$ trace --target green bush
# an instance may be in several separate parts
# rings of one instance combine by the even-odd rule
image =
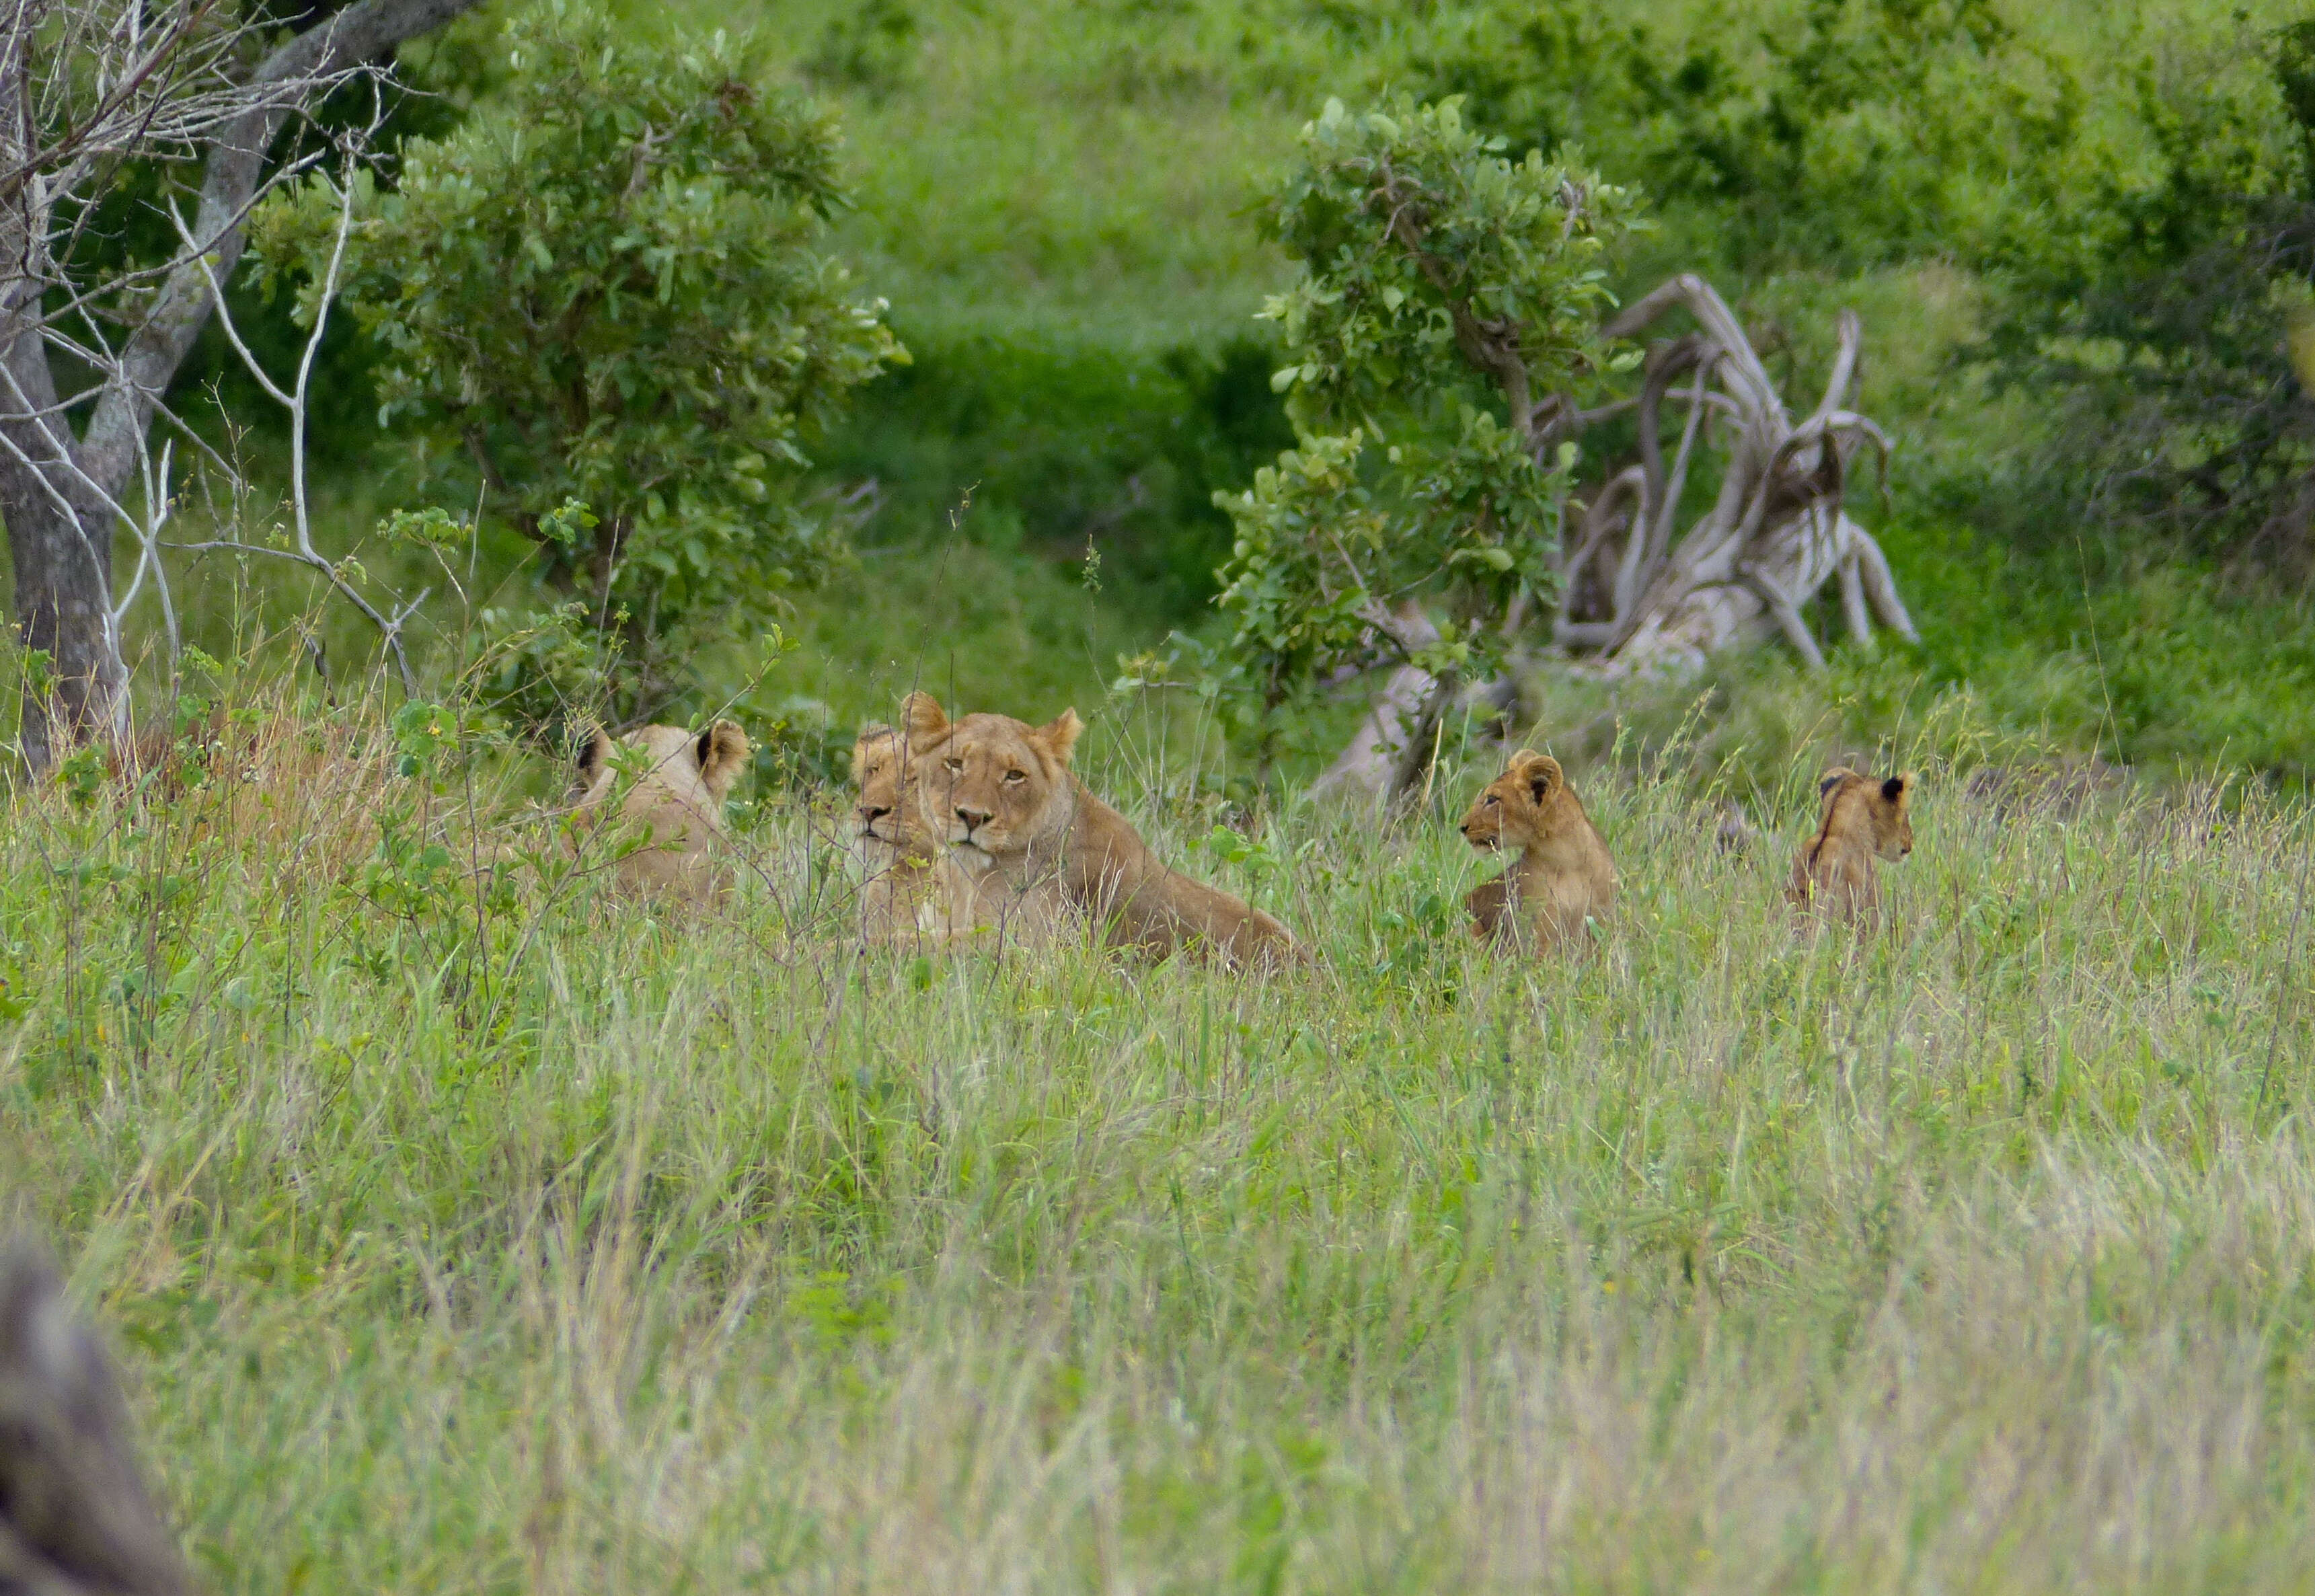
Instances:
[[[528,13],[509,30],[512,76],[503,94],[452,136],[407,146],[394,191],[368,193],[349,240],[345,300],[388,357],[379,377],[381,421],[414,423],[427,438],[430,490],[472,502],[478,492],[534,542],[545,581],[578,599],[625,649],[620,696],[632,710],[663,694],[672,662],[782,591],[811,584],[842,550],[840,531],[800,501],[807,435],[834,414],[847,392],[907,355],[823,244],[828,216],[844,201],[833,119],[796,93],[770,84],[754,47],[723,36],[639,46],[596,9],[557,3]],[[261,217],[258,243],[271,263],[302,270],[309,315],[338,232],[335,193],[315,180]],[[593,525],[549,512],[574,500],[593,508]]]

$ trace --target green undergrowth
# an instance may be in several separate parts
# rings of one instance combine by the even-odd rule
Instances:
[[[616,901],[509,799],[523,755],[465,762],[431,728],[363,707],[287,716],[176,796],[69,781],[16,797],[0,842],[0,1207],[51,1236],[120,1349],[149,1465],[210,1590],[1027,1590],[2292,1591],[2307,1566],[2315,1457],[2315,1196],[2304,1133],[2313,1024],[2300,913],[2315,819],[2257,788],[1973,800],[1929,731],[1864,753],[1924,770],[1913,856],[1886,869],[1894,935],[1796,935],[1778,892],[1816,774],[1800,763],[1762,780],[1750,847],[1723,852],[1713,797],[1642,762],[1590,768],[1582,791],[1618,859],[1621,898],[1584,958],[1541,964],[1487,953],[1463,933],[1459,897],[1486,869],[1450,828],[1486,766],[1442,772],[1435,813],[1397,828],[1293,804],[1254,836],[1215,828],[1212,806],[1111,722],[1093,727],[1085,764],[1170,857],[1286,918],[1312,958],[1271,980],[1062,948],[995,957],[849,944],[850,881],[826,814],[750,787],[735,905],[700,918]],[[494,842],[534,858],[476,889],[466,864]]]

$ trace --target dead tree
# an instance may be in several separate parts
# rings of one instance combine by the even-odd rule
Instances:
[[[23,755],[35,770],[47,767],[62,741],[125,732],[127,672],[113,590],[112,538],[133,480],[151,470],[146,439],[171,380],[194,344],[242,253],[249,209],[280,173],[272,151],[288,118],[411,39],[446,23],[475,0],[370,0],[308,8],[293,33],[262,11],[219,8],[212,0],[11,0],[0,12],[0,517],[6,520],[22,643],[49,654],[54,691],[36,696],[28,674]],[[182,249],[120,273],[94,274],[76,262],[95,201],[124,167],[138,161],[201,173]]]
[[[1885,470],[1890,444],[1876,424],[1848,407],[1862,333],[1854,312],[1842,313],[1833,368],[1816,410],[1796,424],[1735,316],[1703,279],[1683,274],[1636,302],[1609,325],[1610,336],[1634,337],[1675,308],[1688,311],[1699,330],[1650,348],[1636,403],[1640,459],[1604,482],[1583,510],[1564,570],[1566,609],[1554,628],[1558,643],[1595,654],[1597,669],[1607,677],[1693,671],[1719,651],[1780,637],[1812,668],[1824,665],[1823,652],[1799,611],[1830,581],[1839,581],[1844,622],[1852,637],[1869,647],[1876,621],[1911,642],[1919,639],[1878,544],[1843,508],[1852,463],[1869,447]],[[1697,448],[1716,436],[1725,457],[1721,484],[1710,509],[1682,532],[1674,525]],[[1668,468],[1662,446],[1665,401],[1685,404],[1678,448]]]
[[[36,1247],[0,1242],[0,1592],[20,1596],[178,1596],[189,1584],[177,1547],[149,1496],[134,1461],[129,1415],[103,1347],[67,1305],[54,1270]]]
[[[1919,642],[1882,549],[1843,504],[1854,464],[1868,448],[1885,471],[1890,442],[1876,423],[1849,407],[1862,332],[1854,313],[1842,313],[1834,365],[1817,408],[1796,423],[1734,312],[1702,278],[1683,273],[1633,304],[1606,326],[1610,337],[1636,338],[1673,311],[1686,311],[1696,329],[1648,349],[1637,394],[1587,412],[1562,395],[1513,413],[1539,461],[1609,416],[1635,415],[1638,453],[1568,503],[1559,613],[1550,620],[1551,645],[1607,678],[1689,674],[1722,651],[1781,639],[1812,669],[1825,659],[1801,611],[1829,581],[1838,581],[1845,628],[1867,647],[1878,625]],[[1400,800],[1420,788],[1438,732],[1440,687],[1411,665],[1393,673],[1353,740],[1313,789],[1318,794]],[[1707,448],[1724,457],[1720,484],[1711,506],[1684,528],[1678,522],[1688,481]],[[1496,680],[1464,689],[1495,707],[1516,702],[1512,683]],[[1667,405],[1679,439],[1665,460]]]

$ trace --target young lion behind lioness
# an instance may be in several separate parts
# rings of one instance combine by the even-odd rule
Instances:
[[[908,778],[912,747],[904,733],[878,722],[863,726],[852,751],[852,773],[856,791],[857,849],[866,868],[859,901],[862,937],[870,944],[912,940],[921,935],[943,938],[952,930],[953,908],[969,896],[970,889],[923,818],[916,784]]]
[[[1281,965],[1295,958],[1294,940],[1279,922],[1229,894],[1189,879],[1159,862],[1125,818],[1091,794],[1068,766],[1083,725],[1072,709],[1042,728],[994,714],[973,714],[953,723],[931,696],[916,692],[902,705],[914,757],[910,769],[927,821],[947,845],[966,899],[963,914],[995,926],[1004,938],[1036,944],[1080,915],[1099,927],[1105,942],[1164,957],[1185,947],[1209,949],[1236,965]]]
[[[1556,759],[1524,749],[1512,755],[1505,769],[1476,800],[1459,828],[1472,847],[1490,852],[1516,845],[1522,852],[1505,874],[1483,883],[1466,898],[1475,935],[1548,952],[1566,946],[1583,934],[1587,918],[1604,916],[1614,899],[1616,882],[1611,857]]]
[[[1913,839],[1909,806],[1916,778],[1907,774],[1877,781],[1844,767],[1835,767],[1821,780],[1821,826],[1797,853],[1787,897],[1798,909],[1871,927],[1880,923],[1881,898],[1876,859],[1901,860],[1911,851]]]

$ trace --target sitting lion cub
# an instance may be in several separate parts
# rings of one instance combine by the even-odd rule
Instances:
[[[1917,779],[1909,773],[1877,781],[1844,767],[1835,767],[1821,780],[1821,827],[1797,853],[1787,897],[1798,909],[1819,911],[1830,918],[1873,927],[1880,921],[1880,893],[1876,859],[1903,860],[1913,847],[1909,802]]]
[[[750,754],[749,740],[735,723],[724,719],[696,735],[677,727],[653,724],[623,736],[618,743],[646,754],[649,763],[620,804],[620,819],[649,829],[649,842],[616,862],[616,880],[622,891],[670,895],[696,903],[719,901],[729,894],[731,872],[724,850],[723,803]],[[583,813],[600,811],[610,800],[617,780],[611,737],[598,728],[578,758],[581,791],[573,807]]]
[[[1588,917],[1604,916],[1614,900],[1616,880],[1611,856],[1556,759],[1524,749],[1512,755],[1504,771],[1483,791],[1460,824],[1461,833],[1475,848],[1492,852],[1513,845],[1522,849],[1512,869],[1473,890],[1465,901],[1474,921],[1473,934],[1550,952],[1582,935]]]
[[[852,773],[856,790],[857,846],[867,869],[860,900],[863,940],[873,943],[910,938],[921,931],[938,933],[948,929],[952,905],[971,890],[944,853],[933,830],[924,823],[916,785],[907,777],[911,747],[902,733],[879,722],[863,726],[852,751]]]
[[[930,696],[915,692],[903,704],[921,810],[948,847],[961,893],[952,917],[965,923],[990,923],[1007,938],[1036,946],[1078,915],[1095,921],[1109,945],[1137,948],[1161,958],[1187,946],[1213,950],[1233,964],[1284,964],[1297,955],[1293,939],[1281,923],[1230,895],[1190,879],[1159,863],[1127,820],[1091,794],[1068,766],[1083,725],[1072,709],[1042,728],[995,714],[971,714],[953,723]]]

